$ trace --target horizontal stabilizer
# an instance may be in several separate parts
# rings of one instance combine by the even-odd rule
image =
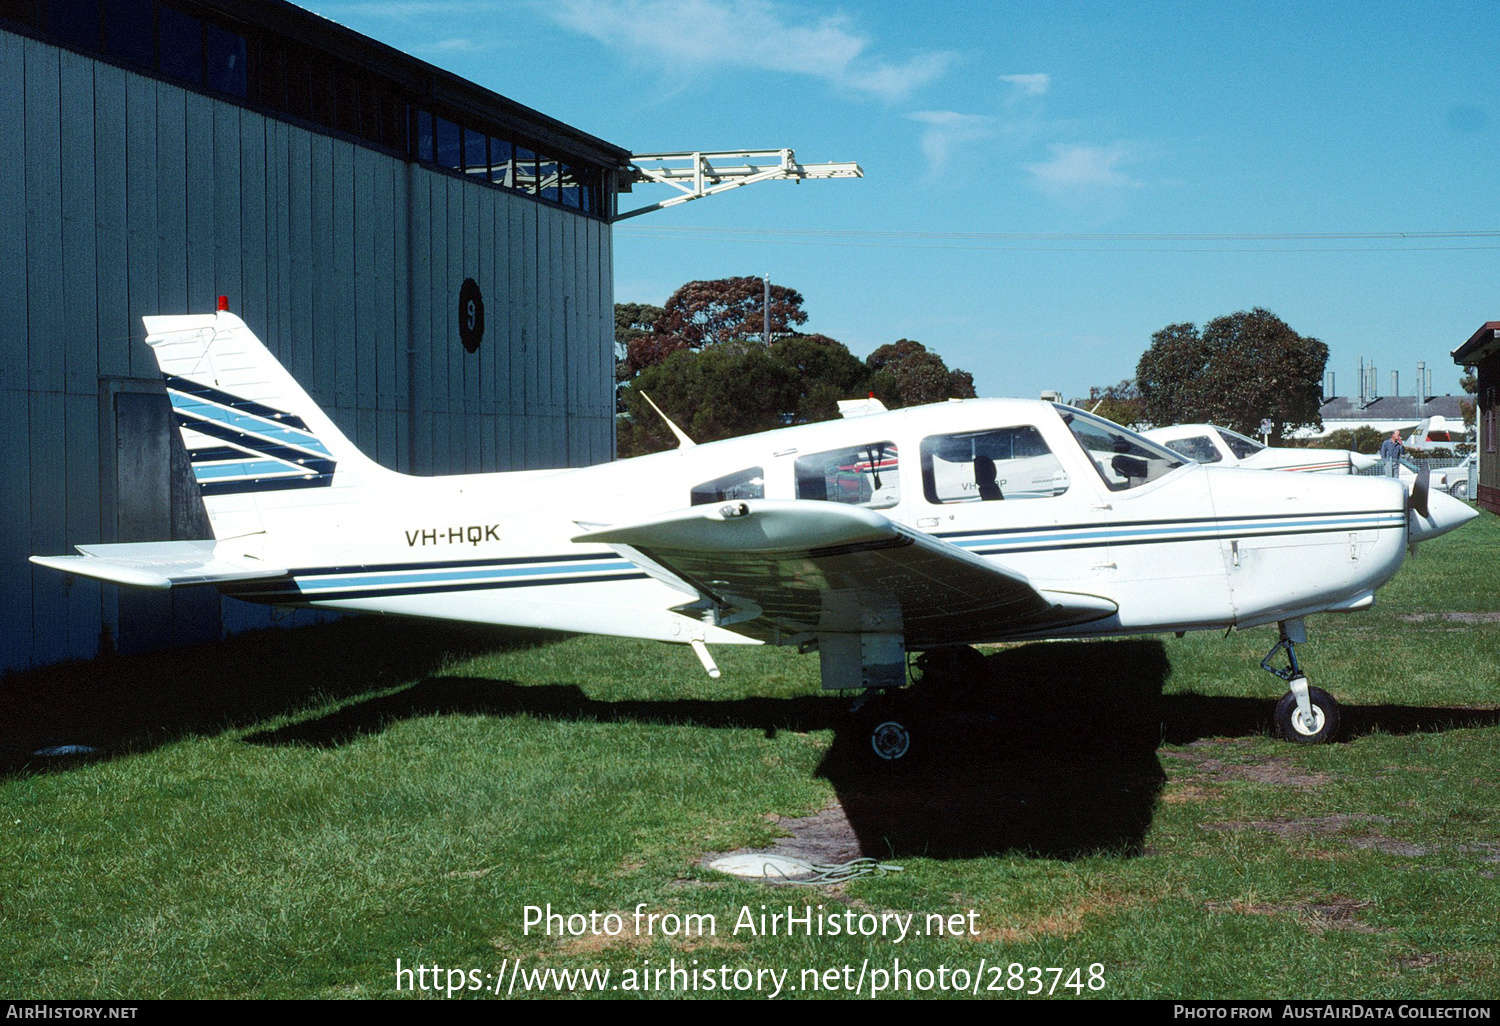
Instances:
[[[278,578],[288,574],[287,568],[271,566],[243,551],[244,546],[228,542],[202,541],[156,542],[76,546],[81,556],[30,556],[31,562],[70,574],[88,577],[116,584],[156,589]]]

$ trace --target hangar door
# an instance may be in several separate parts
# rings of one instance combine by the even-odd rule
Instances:
[[[159,383],[126,381],[103,393],[112,402],[105,421],[113,436],[116,538],[121,543],[212,538],[211,531],[179,432],[174,425],[169,401]],[[123,587],[119,589],[117,645],[121,652],[136,652],[215,640],[221,636],[220,598],[215,588],[203,587],[159,592]]]

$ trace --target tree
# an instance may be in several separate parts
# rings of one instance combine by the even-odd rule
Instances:
[[[624,412],[624,399],[620,385],[630,377],[628,358],[631,346],[650,334],[663,312],[662,307],[641,303],[616,303],[615,310],[616,409],[617,413]]]
[[[903,338],[893,343],[880,346],[867,357],[866,366],[872,374],[870,388],[887,407],[894,408],[944,401],[949,398],[975,398],[972,373],[957,369],[950,370],[939,355],[930,351],[920,342]]]
[[[633,303],[615,303],[615,341],[617,358],[623,358],[631,344],[642,337],[651,333],[657,321],[663,313],[663,308],[652,304]]]
[[[1314,338],[1302,336],[1269,310],[1257,308],[1210,320],[1201,332],[1191,323],[1171,324],[1157,332],[1138,363],[1136,380],[1147,419],[1159,425],[1193,422],[1209,422],[1257,436],[1262,418],[1272,421],[1271,442],[1278,445],[1285,432],[1305,426],[1320,427],[1321,386],[1328,355],[1327,345]]]
[[[1073,400],[1071,405],[1084,409],[1128,428],[1147,423],[1144,406],[1136,382],[1129,378],[1112,386],[1104,387],[1092,386],[1087,397]]]
[[[874,393],[891,408],[975,395],[971,374],[947,367],[941,357],[916,341],[904,339],[881,347],[863,362],[836,339],[820,334],[801,334],[789,326],[807,321],[799,292],[773,284],[771,315],[773,341],[768,347],[761,336],[763,283],[758,277],[687,283],[658,312],[643,304],[618,304],[616,311],[616,338],[629,352],[617,371],[621,381],[617,438],[617,454],[627,457],[674,448],[678,442],[644,397],[648,396],[695,441],[704,442],[838,417],[837,401]]]
[[[841,343],[825,335],[817,334],[805,335],[795,334],[772,342],[771,353],[778,361],[793,371],[797,388],[796,402],[790,418],[792,423],[808,423],[831,419],[838,416],[837,401],[868,394],[870,374],[865,364]]]
[[[627,351],[627,368],[632,375],[661,362],[673,353],[683,349],[700,349],[706,346],[762,338],[765,324],[764,280],[754,277],[734,278],[688,282],[673,293],[654,322],[650,333],[632,340]],[[783,336],[807,321],[802,295],[795,290],[772,283],[769,317],[772,337]]]
[[[622,457],[670,449],[678,444],[659,416],[644,400],[645,394],[696,442],[706,442],[785,426],[787,411],[796,407],[798,387],[795,370],[778,359],[764,345],[744,346],[729,344],[674,352],[660,363],[647,368],[634,378],[625,394],[628,416],[617,423],[617,450]]]
[[[1306,447],[1326,449],[1350,450],[1367,454],[1378,454],[1381,443],[1389,436],[1367,425],[1361,425],[1352,429],[1346,428],[1334,430],[1322,438],[1310,438],[1297,443]]]

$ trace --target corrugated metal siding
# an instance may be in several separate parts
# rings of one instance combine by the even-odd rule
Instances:
[[[612,252],[608,225],[296,126],[0,30],[0,427],[9,443],[0,450],[0,671],[97,653],[102,634],[128,649],[151,638],[121,639],[118,591],[29,566],[25,557],[118,538],[115,398],[156,388],[157,368],[142,341],[142,314],[208,311],[221,293],[360,447],[385,466],[422,475],[593,464],[613,457]],[[467,355],[457,339],[457,292],[465,277],[474,277],[484,295],[486,330],[479,352]],[[186,601],[161,636],[191,641],[203,632],[202,603]],[[223,625],[233,631],[272,623],[271,611],[224,599]]]

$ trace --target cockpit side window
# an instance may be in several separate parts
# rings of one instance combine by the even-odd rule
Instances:
[[[1216,428],[1217,433],[1221,436],[1225,443],[1238,459],[1246,459],[1265,449],[1264,445],[1238,433],[1221,428]]]
[[[1108,488],[1112,491],[1128,490],[1158,479],[1188,462],[1183,457],[1111,422],[1071,407],[1054,405],[1059,414],[1087,455]]]
[[[697,505],[737,499],[759,499],[764,497],[764,478],[763,469],[757,466],[743,470],[694,486],[691,490],[691,505]]]
[[[807,455],[795,460],[796,498],[847,503],[876,509],[895,506],[900,500],[898,453],[896,445],[888,440],[849,448]]]
[[[1166,447],[1199,463],[1208,464],[1222,461],[1222,455],[1208,436],[1194,436],[1165,442]]]
[[[930,436],[922,441],[920,450],[924,495],[933,504],[1039,498],[1060,495],[1068,489],[1069,477],[1035,426],[1025,425],[966,433]]]

